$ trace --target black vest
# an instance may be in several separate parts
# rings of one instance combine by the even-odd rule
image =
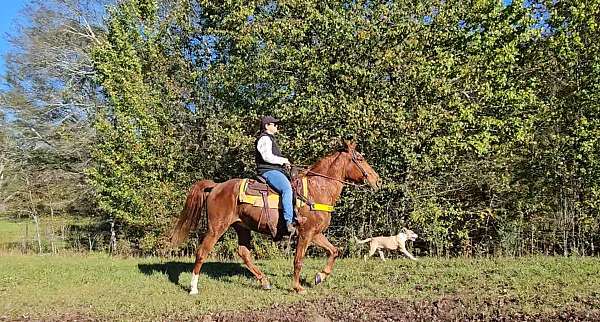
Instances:
[[[255,142],[255,160],[258,174],[261,175],[266,172],[270,170],[277,170],[285,174],[286,174],[285,170],[281,165],[269,163],[263,159],[258,149],[257,145],[259,140],[264,136],[269,136],[272,142],[272,154],[276,156],[283,157],[278,145],[275,140],[273,136],[265,132],[258,136]]]

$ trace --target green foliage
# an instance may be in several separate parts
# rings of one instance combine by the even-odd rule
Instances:
[[[108,38],[93,51],[100,83],[110,103],[99,115],[96,126],[100,138],[95,155],[98,162],[92,173],[102,208],[144,242],[139,246],[148,250],[160,244],[160,236],[181,207],[185,187],[196,179],[253,176],[253,145],[259,115],[272,114],[284,120],[280,143],[295,164],[310,164],[332,150],[343,136],[354,135],[368,160],[386,181],[379,192],[345,191],[331,227],[333,238],[348,240],[350,236],[397,233],[403,225],[418,231],[426,242],[422,250],[433,255],[501,253],[593,253],[598,234],[599,187],[598,43],[598,0],[586,6],[573,1],[562,2],[516,3],[506,7],[499,1],[467,1],[456,3],[423,0],[386,2],[290,1],[225,2],[183,1],[172,7],[151,1],[123,1],[110,12]]]
[[[179,117],[186,117],[186,113],[176,112],[177,104],[167,99],[178,89],[169,88],[171,79],[168,70],[174,66],[162,52],[156,7],[152,1],[128,2],[123,3],[111,11],[107,39],[94,49],[93,56],[99,82],[109,102],[108,106],[98,111],[95,125],[99,138],[94,150],[96,165],[89,173],[97,192],[99,204],[108,216],[115,219],[123,225],[123,233],[127,239],[137,241],[140,249],[147,251],[156,248],[163,236],[159,235],[170,223],[170,217],[181,206],[177,203],[185,191],[181,180],[182,167],[185,160],[185,145],[181,144],[182,137]]]

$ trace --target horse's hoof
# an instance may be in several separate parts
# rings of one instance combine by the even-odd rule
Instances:
[[[322,273],[317,273],[315,276],[315,285],[317,285],[321,283],[325,280],[325,275],[324,277]]]
[[[261,288],[265,290],[271,290],[272,288],[272,287],[267,277],[265,276],[263,276],[263,277],[259,279],[260,285],[261,283]]]
[[[198,293],[198,289],[193,289],[191,290],[190,290],[189,294],[192,295],[197,295]]]
[[[298,288],[300,289],[295,289],[296,293],[300,295],[305,295],[307,293],[305,289],[303,288]]]

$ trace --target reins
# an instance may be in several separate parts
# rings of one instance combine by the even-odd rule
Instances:
[[[351,182],[346,181],[339,179],[323,174],[306,169],[305,171],[308,175],[308,173],[313,174],[313,175],[322,177],[339,182],[345,185],[350,185],[356,187],[361,187],[365,186],[365,184],[361,184],[361,185]]]
[[[310,170],[309,166],[301,165],[291,165],[295,168],[306,173],[307,174],[313,174],[313,175],[322,177],[339,182],[345,185],[349,185],[360,188],[366,186],[366,184],[358,184],[339,179],[320,173]],[[351,159],[359,169],[365,178],[365,180],[368,176],[368,174],[357,161],[356,158],[356,153],[354,150],[352,153]]]
[[[309,169],[308,166],[295,164],[294,163],[293,167],[304,173],[309,174],[309,173],[315,175],[313,176],[317,176],[325,178],[339,182],[345,185],[349,185],[360,188],[366,186],[366,184],[358,184],[351,182],[335,178],[321,173],[315,172]]]

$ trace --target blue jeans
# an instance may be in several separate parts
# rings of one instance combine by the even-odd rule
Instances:
[[[293,217],[293,193],[290,181],[288,179],[282,172],[275,170],[271,170],[262,174],[262,177],[264,177],[269,185],[276,191],[279,193],[282,201],[283,213],[284,218],[287,224],[292,223]]]

